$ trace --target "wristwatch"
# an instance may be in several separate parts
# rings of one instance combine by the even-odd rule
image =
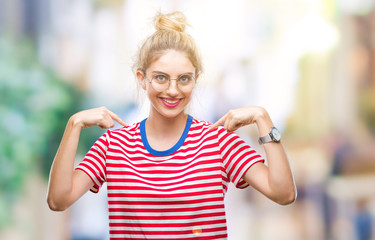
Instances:
[[[260,143],[258,144],[262,144],[270,142],[280,142],[281,136],[280,132],[279,131],[276,127],[272,127],[272,128],[269,134],[265,136],[259,138],[258,142]]]

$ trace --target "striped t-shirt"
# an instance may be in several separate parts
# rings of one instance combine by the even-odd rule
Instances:
[[[187,124],[181,137],[176,145],[165,151],[159,151],[152,149],[147,140],[145,129],[145,120],[127,127],[107,132],[97,140],[77,168],[88,174],[94,183],[92,192],[98,192],[103,183],[107,182],[110,239],[151,239],[155,240],[168,239],[227,239],[227,231],[224,202],[224,197],[230,180],[237,188],[244,188],[249,186],[242,178],[246,171],[256,162],[264,161],[260,155],[234,133],[229,133],[221,126],[213,130],[208,130],[211,124],[188,117]]]

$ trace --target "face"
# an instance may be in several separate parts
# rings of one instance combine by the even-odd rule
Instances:
[[[163,91],[158,90],[149,83],[153,77],[167,76],[171,79],[177,79],[182,76],[187,75],[192,75],[196,78],[199,77],[195,75],[195,69],[190,60],[189,60],[184,52],[173,50],[167,50],[163,55],[151,64],[145,72],[139,71],[137,73],[137,77],[143,89],[146,90],[148,97],[151,103],[151,110],[150,115],[156,115],[168,118],[173,118],[184,115],[184,109],[190,102],[193,90],[180,89],[177,85],[177,81],[171,80],[168,88]]]

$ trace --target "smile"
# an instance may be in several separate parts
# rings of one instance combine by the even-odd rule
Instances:
[[[168,107],[175,107],[179,105],[179,103],[183,100],[181,99],[175,99],[165,98],[161,98],[163,104]]]

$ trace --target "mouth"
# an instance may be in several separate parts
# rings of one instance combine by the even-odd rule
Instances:
[[[163,104],[168,107],[173,108],[173,107],[177,107],[182,100],[183,99],[179,99],[165,98],[160,98]]]

